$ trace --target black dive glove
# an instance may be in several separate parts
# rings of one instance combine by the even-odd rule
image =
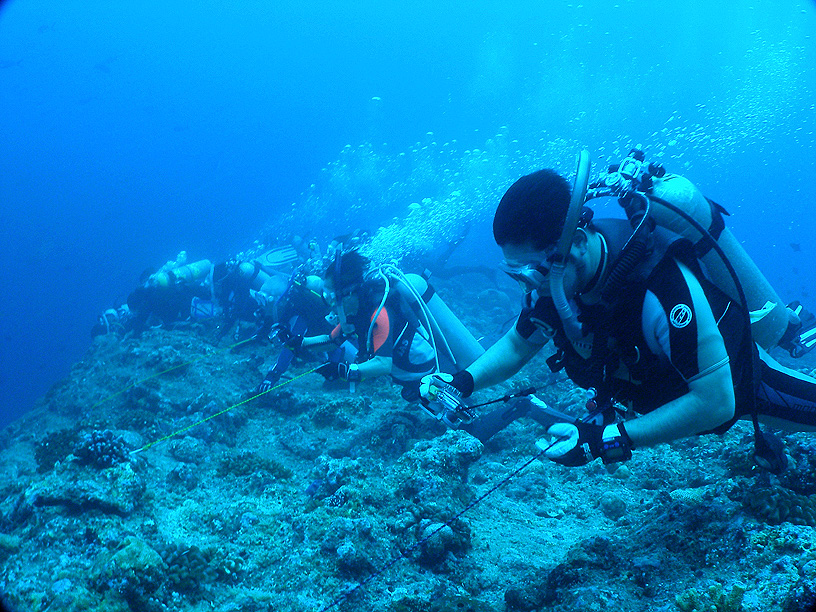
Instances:
[[[280,376],[275,373],[270,371],[264,379],[258,386],[256,390],[257,393],[265,393],[273,389],[278,383]]]
[[[360,382],[361,375],[357,364],[350,363],[341,361],[342,362],[326,362],[314,371],[323,376],[328,380],[332,380],[341,379],[350,382]]]
[[[626,461],[631,458],[633,445],[622,423],[604,426],[579,421],[574,423],[556,423],[549,428],[548,434],[559,439],[552,444],[547,440],[539,440],[536,445],[545,452],[546,457],[560,464],[570,467],[582,466],[597,458],[601,458],[604,464]]]
[[[304,339],[304,335],[292,334],[291,331],[286,327],[282,326],[278,328],[276,336],[279,341],[287,348],[296,353],[301,349]]]
[[[443,387],[448,384],[453,387],[460,393],[462,398],[466,398],[473,394],[475,384],[473,377],[467,370],[462,370],[453,375],[440,372],[423,376],[420,382],[419,392],[421,400],[426,404],[435,401],[439,386]]]

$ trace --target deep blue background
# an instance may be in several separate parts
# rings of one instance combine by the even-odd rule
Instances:
[[[96,313],[124,299],[145,267],[159,265],[185,248],[193,258],[220,259],[248,246],[264,226],[303,202],[302,192],[323,179],[325,193],[334,187],[322,169],[339,157],[342,147],[370,141],[394,157],[432,133],[439,142],[456,140],[462,152],[501,132],[532,157],[542,140],[562,138],[591,147],[598,167],[613,153],[640,141],[735,212],[731,225],[786,300],[808,294],[814,286],[813,187],[816,182],[816,11],[812,2],[790,0],[654,2],[647,0],[404,2],[357,0],[309,2],[52,1],[10,0],[0,7],[0,424],[24,412],[84,354]]]

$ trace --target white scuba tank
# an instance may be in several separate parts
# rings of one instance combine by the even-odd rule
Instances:
[[[773,288],[726,226],[720,233],[717,243],[731,263],[742,286],[751,316],[751,330],[754,341],[767,351],[776,346],[789,325],[790,313]],[[651,194],[672,204],[686,213],[706,229],[711,227],[714,214],[713,206],[690,180],[678,175],[667,174],[661,178],[654,177]],[[651,214],[658,225],[683,236],[696,244],[702,237],[701,233],[679,215],[652,199]],[[730,273],[717,252],[712,249],[700,258],[711,281],[734,299],[738,299],[738,293]]]
[[[470,332],[461,322],[442,299],[422,276],[415,274],[406,274],[405,277],[425,303],[430,314],[430,322],[438,353],[446,350],[440,347],[446,346],[450,348],[456,371],[465,369],[484,353],[484,349]]]
[[[148,281],[148,285],[165,288],[179,284],[194,284],[203,281],[209,274],[212,268],[212,263],[208,260],[204,259],[196,262],[175,267],[169,269],[165,267],[160,271],[150,276]]]

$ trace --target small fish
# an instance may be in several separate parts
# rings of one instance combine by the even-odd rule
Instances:
[[[794,252],[800,252],[801,250],[801,244],[799,243],[790,243],[789,242],[790,246]]]

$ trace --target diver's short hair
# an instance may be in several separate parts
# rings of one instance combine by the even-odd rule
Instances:
[[[334,292],[338,294],[361,285],[363,281],[370,264],[370,260],[366,257],[362,255],[356,250],[350,250],[339,255],[329,264],[324,275],[324,279],[332,283]]]
[[[498,206],[494,217],[493,226],[494,239],[500,247],[507,244],[518,245],[529,243],[539,250],[543,250],[558,242],[570,204],[571,188],[567,181],[554,170],[544,169],[521,177],[506,191]]]

